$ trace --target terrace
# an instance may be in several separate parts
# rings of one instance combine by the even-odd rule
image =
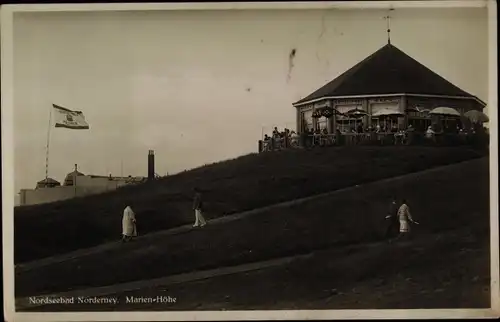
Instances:
[[[336,121],[340,124],[336,128],[335,133],[331,133],[327,127],[321,127],[321,122],[315,121],[316,129],[314,130],[306,125],[302,133],[297,133],[288,129],[280,131],[276,127],[270,137],[266,134],[263,139],[259,141],[259,152],[273,151],[291,148],[304,148],[351,145],[424,145],[445,146],[468,145],[488,147],[488,129],[482,125],[489,120],[482,111],[472,110],[463,114],[451,108],[440,107],[430,111],[416,108],[407,111],[406,115],[393,110],[380,110],[371,115],[359,109],[353,109],[343,113],[333,108],[326,108],[314,112],[312,117],[318,119],[324,117],[329,121],[336,114]],[[362,121],[366,117],[370,118],[370,125],[365,127]],[[400,118],[405,118],[407,122],[398,122]]]

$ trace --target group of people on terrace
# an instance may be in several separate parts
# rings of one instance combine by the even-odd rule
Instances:
[[[265,134],[262,141],[263,145],[262,150],[267,151],[279,149],[287,147],[298,147],[300,143],[300,137],[295,131],[285,128],[281,131],[278,130],[278,127],[274,127],[274,129],[271,136]]]
[[[260,147],[260,152],[284,149],[284,148],[341,145],[348,145],[365,143],[369,143],[384,145],[390,144],[399,145],[404,145],[413,144],[417,135],[420,137],[423,144],[435,144],[439,138],[445,135],[451,135],[464,142],[472,135],[486,133],[487,129],[480,124],[472,124],[466,127],[460,122],[450,122],[434,123],[425,127],[420,124],[416,127],[409,123],[405,128],[395,123],[378,123],[374,125],[365,126],[361,121],[357,123],[349,126],[337,127],[334,133],[330,133],[327,128],[316,127],[314,130],[310,127],[306,127],[303,133],[298,133],[292,130],[285,128],[280,131],[276,126],[271,135],[265,134]]]

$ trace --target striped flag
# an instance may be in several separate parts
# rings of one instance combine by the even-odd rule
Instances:
[[[84,114],[80,111],[73,111],[63,107],[53,104],[54,111],[55,117],[55,127],[59,127],[71,129],[89,129],[89,126],[85,119]]]

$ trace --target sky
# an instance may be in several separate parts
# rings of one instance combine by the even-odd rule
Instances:
[[[50,109],[55,104],[83,112],[90,126],[90,130],[73,130],[51,127],[50,134],[49,176],[60,181],[78,164],[78,170],[86,174],[111,175],[147,175],[147,152],[155,149],[157,174],[164,175],[257,151],[257,141],[274,126],[295,128],[295,109],[292,104],[331,80],[387,43],[385,10],[329,10],[166,11],[133,12],[16,13],[14,19],[14,91],[15,189],[32,188],[45,177],[46,148]],[[391,13],[391,43],[456,85],[488,102],[488,42],[486,9],[397,9]],[[292,49],[296,51],[292,66],[289,60]]]

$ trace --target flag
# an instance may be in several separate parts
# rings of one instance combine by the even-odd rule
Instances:
[[[55,117],[55,127],[60,127],[72,129],[89,129],[89,126],[85,119],[84,114],[80,111],[73,111],[63,107],[53,104],[54,111]]]

